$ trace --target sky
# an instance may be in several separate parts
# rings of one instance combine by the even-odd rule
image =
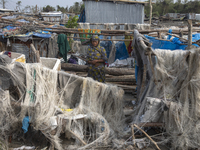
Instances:
[[[16,7],[16,3],[19,1],[21,1],[21,8],[23,8],[28,5],[31,6],[35,6],[37,5],[39,7],[43,7],[47,5],[48,5],[52,6],[56,8],[57,4],[58,5],[62,7],[71,6],[76,2],[80,2],[83,0],[7,0],[6,4],[5,8],[6,6],[6,9],[10,9],[14,10]],[[0,6],[1,9],[3,7],[1,6]]]

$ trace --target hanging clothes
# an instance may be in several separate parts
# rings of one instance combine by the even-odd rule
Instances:
[[[93,36],[90,34],[86,34],[89,33],[101,33],[101,30],[97,29],[78,29],[79,32],[87,33],[85,34],[79,34],[79,37],[86,38],[90,38]],[[81,43],[82,42],[88,41],[85,39],[80,39]]]
[[[59,56],[63,58],[65,61],[66,63],[67,61],[67,54],[71,48],[70,47],[69,43],[67,39],[67,36],[64,34],[59,34],[58,37],[57,42],[59,49]]]
[[[133,41],[126,41],[123,43],[125,43],[127,51],[128,51],[129,56],[130,56],[132,51],[133,51],[132,42]],[[132,39],[133,40],[133,36],[125,36],[125,39]]]

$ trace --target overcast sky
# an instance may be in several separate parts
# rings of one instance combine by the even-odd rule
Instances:
[[[60,5],[62,7],[70,6],[74,4],[74,2],[80,2],[83,0],[7,0],[6,4],[6,8],[9,9],[10,9],[14,10],[16,7],[16,3],[19,1],[21,1],[21,8],[23,8],[28,5],[30,6],[34,6],[37,5],[39,7],[43,7],[47,5],[48,5],[52,6],[56,8],[57,5]],[[1,4],[0,7],[1,8],[2,8]]]

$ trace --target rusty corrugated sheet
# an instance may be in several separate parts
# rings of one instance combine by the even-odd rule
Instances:
[[[143,24],[144,22],[144,5],[142,4],[137,3],[135,4],[121,3],[105,2],[85,1],[85,8],[86,18],[86,22],[93,23],[138,23]]]
[[[41,58],[42,57],[47,57],[56,58],[58,53],[57,36],[58,35],[55,35],[48,39],[40,39],[34,40],[34,48],[35,46],[36,50],[39,50]],[[28,45],[30,44],[24,43],[12,43],[11,48],[12,46],[11,51],[24,54],[26,57],[26,61],[29,62],[35,62],[35,55],[29,46]]]

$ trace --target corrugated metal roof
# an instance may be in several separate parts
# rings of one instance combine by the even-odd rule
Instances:
[[[102,2],[108,2],[121,3],[138,3],[143,4],[147,4],[150,2],[146,2],[131,0],[82,0],[85,1],[89,1]]]
[[[138,23],[143,24],[144,22],[144,5],[142,4],[129,4],[123,3],[117,4],[119,3],[104,2],[98,1],[100,2],[90,1],[85,1],[85,6],[86,22],[91,23]]]
[[[62,16],[62,12],[42,12],[41,15],[44,16]]]

